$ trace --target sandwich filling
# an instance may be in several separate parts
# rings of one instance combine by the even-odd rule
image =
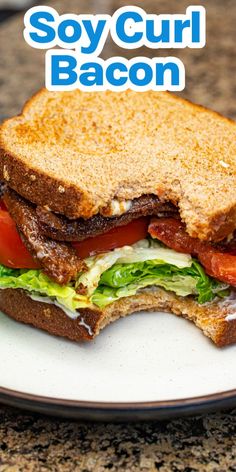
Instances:
[[[103,308],[121,298],[134,295],[140,290],[147,290],[154,286],[173,292],[182,297],[193,297],[201,304],[227,297],[236,286],[236,252],[235,235],[220,243],[214,244],[201,241],[188,235],[180,218],[177,208],[171,203],[163,203],[155,195],[139,197],[123,208],[125,212],[116,216],[105,216],[106,212],[96,215],[88,220],[69,220],[65,217],[52,212],[47,208],[34,206],[9,188],[5,190],[0,210],[0,288],[24,289],[33,299],[53,303],[74,317],[79,316],[79,309],[96,307]]]

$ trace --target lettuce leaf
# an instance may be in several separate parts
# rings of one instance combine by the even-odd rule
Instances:
[[[70,312],[73,316],[77,316],[76,310],[93,306],[94,304],[102,308],[116,300],[136,294],[138,290],[153,286],[159,286],[174,292],[178,295],[183,296],[194,295],[200,303],[210,302],[217,296],[224,296],[228,294],[226,285],[219,282],[212,278],[207,276],[202,266],[189,255],[178,253],[165,247],[155,240],[142,240],[132,246],[127,246],[86,259],[88,270],[78,275],[77,281],[64,286],[59,285],[52,281],[40,270],[12,269],[0,265],[0,289],[9,288],[27,290],[33,299],[51,302]],[[81,283],[87,291],[86,295],[77,293]]]
[[[147,261],[143,263],[125,264],[116,264],[108,270],[102,274],[99,285],[92,296],[92,301],[100,307],[104,307],[116,300],[136,294],[139,289],[151,286],[158,286],[174,292],[180,296],[184,296],[193,295],[197,296],[197,301],[202,304],[213,300],[216,296],[226,296],[228,293],[227,286],[206,275],[203,269],[198,262],[193,260],[191,267],[181,268],[168,264],[156,265],[155,261]]]
[[[24,270],[10,269],[1,265],[0,266],[0,288],[24,289],[33,294],[37,294],[48,297],[55,301],[63,307],[67,308],[69,310],[74,311],[77,309],[92,306],[87,296],[77,294],[75,288],[71,285],[62,286],[54,282],[50,279],[40,270]]]
[[[127,270],[127,274],[129,272],[131,265],[148,261],[152,261],[156,268],[164,264],[168,265],[169,264],[179,268],[190,267],[192,263],[192,259],[190,255],[179,253],[166,247],[163,247],[158,241],[150,240],[142,240],[132,246],[127,246],[105,253],[95,256],[86,259],[88,270],[79,276],[77,283],[78,287],[81,283],[87,290],[88,296],[91,296],[98,286],[99,285],[102,274],[112,267],[115,267],[114,271],[119,270],[120,266],[124,264],[131,264]],[[129,282],[125,282],[126,285]]]

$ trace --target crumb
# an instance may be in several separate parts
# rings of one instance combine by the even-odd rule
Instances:
[[[222,160],[219,161],[219,162],[222,167],[227,168],[229,167],[229,164]]]
[[[65,192],[65,188],[64,187],[60,185],[58,188],[59,193],[64,193]]]
[[[46,318],[50,318],[51,316],[51,309],[49,308],[47,308],[43,310],[43,312]]]
[[[7,167],[8,166],[4,165],[3,170],[3,175],[5,180],[8,181],[10,180],[10,178]]]

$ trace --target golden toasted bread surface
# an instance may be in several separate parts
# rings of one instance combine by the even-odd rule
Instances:
[[[46,206],[70,218],[88,218],[98,213],[114,199],[131,200],[144,194],[154,194],[166,201],[171,201],[179,207],[181,218],[185,222],[190,235],[204,239],[220,240],[236,228],[236,123],[204,108],[165,92],[101,92],[87,93],[78,91],[68,92],[50,92],[43,89],[27,102],[21,115],[8,120],[0,128],[0,176],[14,189],[34,203]]]

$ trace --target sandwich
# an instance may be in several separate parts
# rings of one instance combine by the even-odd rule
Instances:
[[[236,342],[236,123],[216,113],[165,92],[105,92],[85,93],[78,90],[70,92],[51,92],[43,89],[27,102],[21,114],[4,122],[0,130],[0,178],[2,182],[0,212],[0,310],[16,320],[76,341],[91,340],[109,323],[136,311],[163,311],[182,316],[193,322],[219,347]]]

